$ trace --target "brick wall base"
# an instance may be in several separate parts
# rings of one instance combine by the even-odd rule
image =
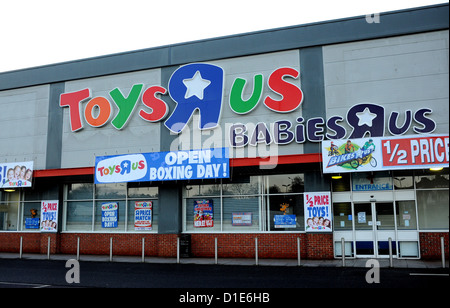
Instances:
[[[441,259],[441,242],[440,238],[444,236],[444,241],[445,259],[449,259],[449,232],[420,232],[419,235],[420,244],[421,258],[427,260],[432,260]]]
[[[92,233],[20,233],[6,232],[0,234],[0,252],[13,252],[18,253],[20,249],[20,237],[23,237],[23,253],[37,253],[46,254],[48,250],[48,238],[50,238],[50,254],[77,254],[77,239],[80,238],[80,254],[109,255],[110,243],[110,238],[113,238],[113,255],[131,255],[140,256],[142,252],[142,239],[145,238],[145,255],[157,257],[177,257],[177,234],[136,234]],[[218,258],[255,258],[255,238],[258,238],[258,258],[276,258],[297,259],[297,238],[300,238],[300,251],[302,259],[313,259],[320,260],[333,259],[333,234],[297,233],[241,233],[237,234],[209,233],[207,234],[191,234],[191,249],[192,257],[204,257],[213,258],[215,254],[215,237],[218,242]],[[441,258],[440,245],[440,238],[444,236],[446,258],[449,258],[449,232],[420,232],[420,238],[421,258],[429,260],[437,260]]]

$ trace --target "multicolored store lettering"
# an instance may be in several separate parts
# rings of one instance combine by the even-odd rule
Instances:
[[[169,110],[166,102],[160,97],[168,94],[177,105],[164,124],[173,134],[181,133],[191,119],[194,112],[198,110],[200,115],[199,130],[213,129],[219,126],[224,97],[225,71],[219,66],[207,63],[192,63],[180,67],[174,71],[169,80],[167,89],[161,86],[153,85],[144,90],[144,84],[134,84],[126,96],[118,87],[108,92],[118,111],[110,123],[118,130],[125,128],[140,100],[143,106],[138,113],[141,119],[150,122],[159,122],[165,119]],[[302,143],[306,141],[320,142],[326,139],[361,138],[368,134],[373,137],[383,137],[387,126],[390,134],[395,136],[405,134],[413,125],[413,131],[419,134],[431,133],[436,129],[436,123],[427,116],[433,111],[428,108],[422,108],[416,111],[406,110],[403,123],[397,123],[401,113],[394,111],[387,117],[383,106],[370,103],[360,103],[351,107],[345,117],[334,115],[327,119],[319,117],[306,119],[298,116],[295,123],[284,119],[266,123],[243,124],[238,120],[230,126],[229,145],[233,147],[254,146],[273,143],[283,145],[293,142]],[[276,113],[289,113],[298,109],[303,102],[303,91],[291,81],[300,78],[299,70],[288,67],[276,68],[269,76],[266,86],[282,98],[277,100],[272,98],[270,94],[263,98],[264,88],[264,74],[254,74],[253,79],[253,92],[247,99],[243,99],[243,92],[249,80],[237,76],[230,87],[228,107],[239,117],[251,113],[261,101],[270,110]],[[82,115],[87,124],[95,128],[102,127],[110,121],[113,111],[110,100],[105,97],[91,97],[91,89],[83,89],[75,92],[63,93],[60,97],[60,106],[69,108],[70,127],[73,133],[83,129]],[[352,131],[347,133],[346,126],[340,123],[345,121]],[[82,105],[86,102],[84,109]]]

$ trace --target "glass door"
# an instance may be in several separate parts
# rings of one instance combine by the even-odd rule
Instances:
[[[363,203],[354,203],[354,211],[355,219],[354,223],[355,237],[355,248],[357,257],[389,257],[389,238],[391,238],[392,255],[396,255],[395,228],[395,215],[393,202],[365,202]]]
[[[376,216],[374,224],[376,238],[377,256],[381,257],[384,256],[389,256],[389,237],[391,240],[392,254],[396,255],[395,217],[393,202],[378,202],[374,203]]]
[[[372,203],[369,202],[365,203],[354,203],[354,211],[355,219],[354,223],[355,237],[355,244],[356,256],[363,257],[375,257],[375,250],[374,246],[375,234],[373,223],[373,214]]]

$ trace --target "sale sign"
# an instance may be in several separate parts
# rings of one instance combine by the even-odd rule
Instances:
[[[423,169],[433,167],[448,167],[449,163],[449,135],[421,135],[419,136],[381,137],[326,141],[322,142],[322,160],[324,173],[333,173],[375,171],[401,169]]]
[[[41,231],[48,232],[57,232],[58,218],[58,205],[59,201],[57,200],[52,200],[48,201],[41,201],[41,215],[40,219],[41,223]]]
[[[332,231],[332,223],[331,200],[331,196],[330,192],[316,192],[312,193],[304,193],[304,214],[306,231],[311,232],[323,232]]]
[[[410,167],[415,166],[433,167],[434,166],[444,166],[448,167],[449,159],[449,136],[427,136],[423,137],[415,137],[407,138],[382,140],[383,167],[393,167],[393,168],[406,166]]]
[[[135,230],[152,230],[152,201],[136,201],[135,204],[135,223],[134,221]]]

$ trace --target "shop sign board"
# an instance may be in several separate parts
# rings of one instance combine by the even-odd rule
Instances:
[[[117,228],[118,224],[118,206],[119,206],[117,202],[104,202],[106,203],[102,203],[101,207],[102,211],[102,215],[101,220],[102,228]]]
[[[304,215],[306,231],[309,232],[323,232],[332,231],[332,227],[333,217],[331,210],[331,196],[330,192],[316,192],[308,193],[304,192]]]
[[[375,176],[371,173],[355,173],[352,177],[352,191],[380,191],[393,190],[393,183],[392,176]]]
[[[374,137],[384,137],[386,126],[392,136],[400,136],[411,130],[418,134],[430,134],[436,129],[436,122],[429,117],[433,110],[426,107],[413,110],[387,112],[382,105],[367,102],[355,104],[347,110],[345,115],[333,115],[328,118],[319,117],[305,118],[300,116],[286,120],[285,114],[297,113],[304,103],[304,94],[299,82],[301,73],[299,69],[287,66],[274,68],[269,73],[257,72],[251,80],[224,70],[221,66],[209,63],[190,63],[179,67],[174,71],[166,85],[154,85],[144,88],[145,81],[133,85],[127,96],[117,87],[109,91],[109,97],[95,96],[90,88],[61,94],[59,106],[68,109],[70,129],[74,133],[82,130],[86,125],[98,129],[109,124],[119,131],[124,129],[134,113],[138,113],[139,117],[150,125],[160,122],[173,134],[180,134],[192,119],[195,112],[200,114],[198,126],[199,131],[219,128],[228,130],[227,147],[238,148],[246,146],[300,144],[306,141],[319,142],[326,140],[338,140],[346,138],[363,138],[367,133]],[[251,119],[259,105],[263,106],[271,120],[245,124],[247,116]],[[235,116],[232,123],[221,123],[221,116],[225,108],[229,109]],[[176,106],[170,114],[167,103],[161,97],[167,94]],[[244,89],[253,82],[253,90],[250,96],[244,94]],[[405,122],[399,127],[397,121],[404,112]],[[226,81],[227,76],[235,76],[234,80]]]
[[[41,230],[39,231],[50,232],[57,232],[58,222],[58,213],[59,201],[57,200],[43,200],[45,201],[41,201],[41,215],[40,219],[41,223]]]
[[[136,201],[135,204],[135,215],[134,226],[136,231],[140,231],[145,230],[145,231],[152,230],[152,210],[153,212],[152,204],[153,206],[152,201]]]
[[[213,227],[214,227],[214,207],[213,200],[209,199],[209,200],[204,199],[206,200],[194,200],[194,227],[198,228]]]
[[[433,167],[449,167],[449,135],[410,135],[412,136],[392,137],[373,137],[354,139],[323,141],[322,146],[322,153],[323,173],[337,173],[371,171],[393,170],[398,169],[421,169]]]
[[[11,188],[28,187],[32,187],[33,163],[33,161],[26,162],[1,163],[0,164],[0,188]]]
[[[217,148],[215,149],[209,149],[178,151],[158,152],[138,154],[132,154],[96,157],[95,170],[95,184],[109,183],[132,182],[154,181],[208,179],[229,178],[229,155],[228,148]]]

